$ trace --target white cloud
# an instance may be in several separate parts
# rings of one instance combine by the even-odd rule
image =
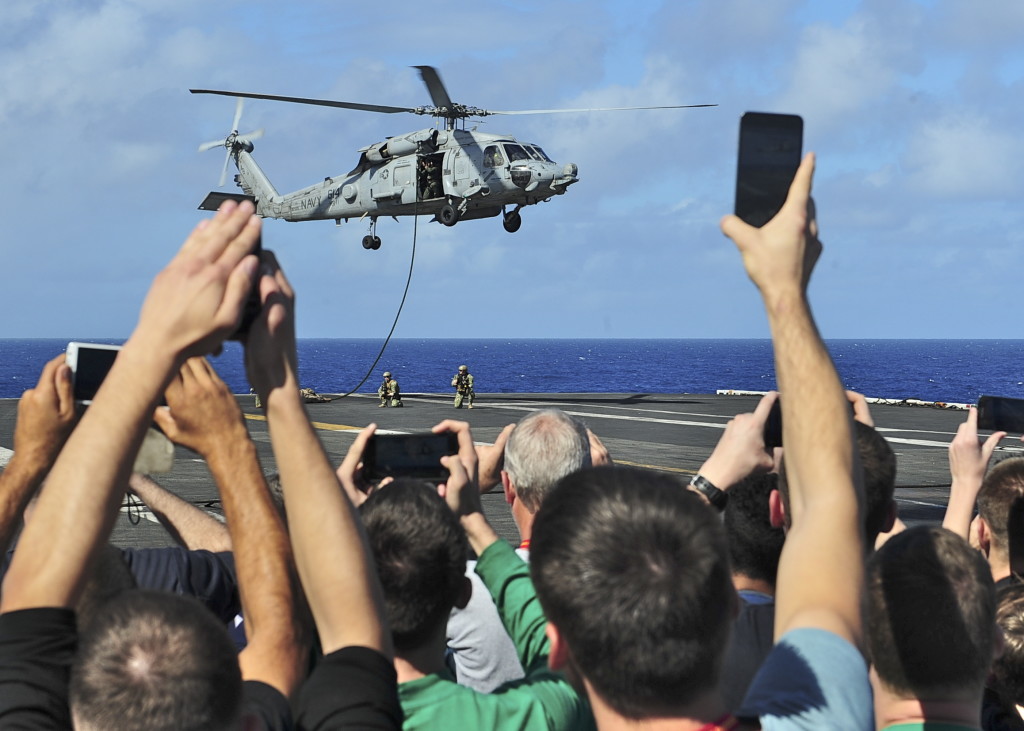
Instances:
[[[941,118],[923,123],[912,139],[903,163],[912,184],[926,193],[946,198],[956,197],[1013,196],[1019,198],[1024,180],[1020,161],[1024,159],[1024,141],[1018,131],[997,127],[987,115],[965,112],[947,114]]]

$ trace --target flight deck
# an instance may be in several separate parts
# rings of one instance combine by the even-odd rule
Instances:
[[[447,417],[469,421],[477,443],[492,443],[503,428],[535,409],[555,407],[580,418],[600,437],[616,463],[670,472],[686,477],[695,473],[710,454],[729,419],[738,413],[752,411],[760,398],[755,395],[636,394],[575,393],[571,394],[477,394],[475,409],[453,409],[451,394],[403,393],[404,408],[379,408],[376,395],[358,394],[325,403],[309,403],[306,408],[333,463],[340,463],[359,429],[372,422],[381,430],[407,433],[427,430]],[[941,522],[949,494],[948,445],[966,414],[961,410],[934,407],[880,404],[870,407],[877,428],[897,453],[897,499],[900,518],[909,524]],[[176,448],[173,471],[153,478],[183,499],[218,516],[221,512],[217,490],[203,460],[187,449]],[[118,545],[151,546],[170,545],[170,537],[148,512],[123,508],[111,540]],[[238,396],[265,473],[275,469],[266,421],[251,395]],[[501,536],[514,543],[518,537],[500,487],[483,496],[485,512]],[[17,399],[0,399],[0,447],[12,447]],[[1024,444],[1009,437],[998,448],[995,460],[1012,453],[1024,453]]]

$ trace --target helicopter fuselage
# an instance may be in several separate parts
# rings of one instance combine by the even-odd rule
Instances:
[[[363,148],[356,168],[346,175],[327,177],[321,182],[288,194],[278,194],[251,155],[251,143],[232,151],[239,173],[236,180],[245,192],[256,199],[257,212],[264,217],[296,221],[333,219],[340,223],[354,218],[386,216],[434,215],[450,226],[456,221],[496,216],[510,205],[518,208],[548,200],[578,180],[575,164],[558,165],[536,145],[520,142],[513,137],[472,131],[426,129]],[[457,211],[454,221],[441,215],[446,206]]]

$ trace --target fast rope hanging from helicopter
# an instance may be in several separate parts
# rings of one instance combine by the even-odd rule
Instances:
[[[348,392],[335,397],[331,400],[348,397],[359,390],[370,377],[383,355],[395,330],[406,300],[410,285],[414,267],[418,229],[418,197],[414,204],[413,221],[413,233],[410,263],[406,282],[401,300],[392,325],[378,354],[360,382]]]

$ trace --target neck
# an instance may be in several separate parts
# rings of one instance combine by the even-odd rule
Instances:
[[[954,694],[943,700],[935,700],[899,697],[883,687],[876,679],[872,671],[876,727],[880,731],[892,725],[902,723],[941,722],[960,725],[970,728],[980,728],[979,710],[981,706],[981,692]]]
[[[1011,570],[1009,556],[995,551],[990,551],[988,558],[993,581],[999,581],[1011,575]]]
[[[626,718],[610,707],[600,696],[596,694],[588,681],[584,680],[598,729],[602,731],[709,731],[714,728],[716,723],[734,722],[715,690],[709,691],[697,698],[677,715],[650,717],[639,719]],[[729,728],[747,728],[738,726],[730,726]]]
[[[522,501],[517,499],[512,506],[512,516],[520,535],[521,541],[528,541],[531,539],[533,523],[535,514],[524,507]]]
[[[775,595],[775,585],[762,579],[757,579],[741,574],[732,574],[732,580],[736,591],[752,591],[757,592],[771,596]]]
[[[393,664],[396,670],[398,683],[403,683],[441,672],[445,667],[444,661],[445,645],[445,626],[442,625],[440,634],[435,636],[419,647],[411,651],[396,652]]]

